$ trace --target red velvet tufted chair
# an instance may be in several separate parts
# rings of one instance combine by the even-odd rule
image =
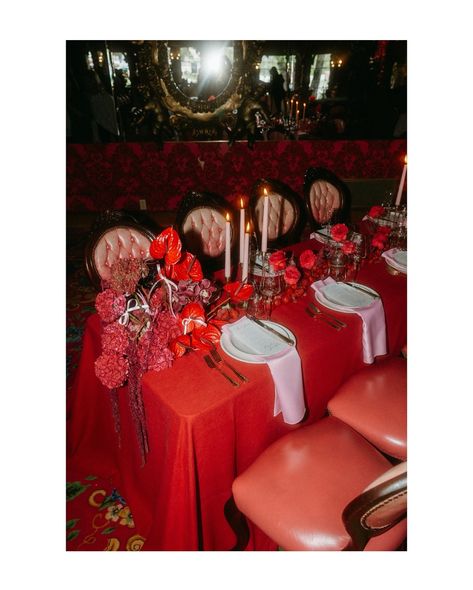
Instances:
[[[232,512],[230,507],[233,501],[241,512],[283,549],[299,551],[304,550],[330,551],[353,550],[383,551],[399,549],[407,537],[407,464],[392,465],[377,449],[352,428],[336,418],[329,416],[311,425],[289,433],[268,447],[249,468],[236,478],[232,486],[233,498],[226,506],[227,520]],[[241,549],[247,540],[235,526],[238,521],[234,519],[231,524],[242,540],[235,548]]]
[[[231,204],[222,197],[213,193],[192,191],[183,198],[178,208],[176,219],[177,230],[186,249],[197,256],[204,269],[215,270],[224,267],[226,213],[230,213],[231,231],[231,245],[233,254],[236,247],[238,238],[237,225],[238,221],[236,212]]]
[[[300,196],[283,183],[272,179],[259,179],[252,187],[249,206],[254,229],[260,245],[263,219],[264,197],[264,189],[266,187],[269,201],[268,248],[278,248],[298,242],[306,221],[304,203]]]
[[[399,357],[393,357],[378,362],[363,369],[346,380],[328,403],[328,412],[352,427],[380,450],[391,457],[403,461],[407,459],[407,359]]]
[[[323,168],[309,168],[306,172],[304,182],[304,196],[308,215],[311,226],[314,231],[318,229],[323,225],[329,222],[336,223],[341,222],[345,223],[349,222],[351,201],[349,189],[335,174],[328,170]]]
[[[85,250],[85,266],[90,279],[96,287],[100,288],[102,280],[110,279],[110,268],[114,261],[125,258],[149,258],[149,246],[155,235],[153,231],[137,222],[132,216],[118,211],[105,212],[97,221],[92,231]]]

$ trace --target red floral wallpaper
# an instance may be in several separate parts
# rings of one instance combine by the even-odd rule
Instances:
[[[327,167],[343,179],[378,178],[400,178],[406,149],[406,140],[341,140],[331,141],[325,140],[305,141],[279,141],[257,142],[252,151],[245,142],[237,142],[230,148],[226,142],[167,142],[161,151],[154,143],[67,144],[67,211],[95,211],[109,209],[138,209],[140,199],[146,199],[149,211],[174,210],[184,194],[190,190],[215,192],[231,200],[240,195],[248,195],[252,185],[258,178],[267,177],[282,181],[301,194],[304,174],[309,166]]]

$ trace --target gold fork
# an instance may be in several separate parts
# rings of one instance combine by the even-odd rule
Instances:
[[[241,381],[249,382],[248,378],[235,369],[232,365],[222,358],[217,349],[215,348],[211,348],[210,353],[214,361],[218,364],[222,364],[229,368]]]
[[[312,311],[317,314],[322,314],[328,317],[332,320],[337,323],[342,327],[346,327],[347,326],[344,322],[340,320],[335,316],[327,312],[322,312],[313,302],[309,303],[309,306]]]
[[[239,387],[239,383],[235,381],[216,364],[209,355],[205,355],[203,358],[207,365],[212,369],[217,369],[233,386],[238,387]]]
[[[342,326],[341,326],[330,319],[321,313],[312,311],[309,307],[306,307],[305,310],[308,315],[312,318],[314,319],[318,318],[324,321],[329,325],[338,331],[342,330]]]

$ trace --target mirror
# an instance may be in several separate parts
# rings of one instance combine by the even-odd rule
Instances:
[[[243,41],[154,41],[144,43],[144,56],[146,60],[146,51],[151,52],[151,62],[154,76],[148,76],[149,82],[161,98],[165,106],[177,118],[182,117],[205,123],[218,119],[238,108],[242,97],[244,81],[244,66],[248,56],[247,43]]]

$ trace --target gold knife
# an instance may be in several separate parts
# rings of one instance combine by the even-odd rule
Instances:
[[[355,289],[368,295],[369,295],[375,299],[379,299],[380,297],[379,295],[366,288],[364,288],[357,284],[355,284],[351,282],[344,282],[346,283],[341,283],[347,285]]]
[[[270,332],[274,335],[281,339],[292,346],[294,346],[294,341],[290,338],[282,334],[276,330],[269,326],[264,323],[255,317],[250,315],[247,315],[248,319],[249,319],[257,324],[261,327]]]

